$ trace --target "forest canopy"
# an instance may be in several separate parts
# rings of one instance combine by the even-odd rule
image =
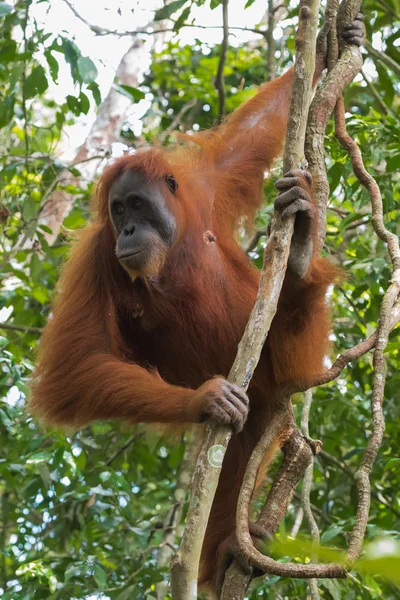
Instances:
[[[179,432],[172,437],[140,425],[132,428],[113,422],[99,422],[79,432],[46,430],[25,411],[39,336],[49,316],[51,298],[73,236],[90,218],[90,200],[96,179],[109,159],[156,142],[171,143],[177,132],[191,133],[214,126],[221,118],[221,96],[216,79],[224,51],[222,70],[224,93],[223,111],[226,115],[254,95],[257,86],[282,74],[294,61],[298,3],[255,0],[229,3],[229,46],[223,51],[222,4],[217,0],[157,2],[99,2],[95,10],[82,0],[10,0],[0,2],[0,308],[0,598],[5,600],[162,599],[168,597],[169,560],[179,544],[193,459],[190,437]],[[325,138],[325,156],[330,192],[324,253],[345,270],[346,277],[329,291],[333,308],[332,359],[368,338],[376,330],[382,300],[392,273],[386,245],[374,234],[369,194],[355,176],[347,153],[337,141],[331,120]],[[311,508],[321,533],[320,562],[334,560],[345,548],[354,520],[357,497],[355,475],[371,433],[372,353],[368,353],[349,364],[335,381],[314,390],[309,423],[310,437],[323,441],[323,450],[314,458],[314,479],[310,494]],[[364,62],[361,72],[344,91],[347,131],[359,145],[366,169],[378,183],[382,196],[384,221],[389,231],[399,235],[400,183],[399,84],[400,68],[399,0],[366,0],[362,6],[367,40],[361,51]],[[383,408],[386,424],[385,436],[372,472],[371,506],[364,545],[364,566],[345,580],[319,579],[318,592],[322,599],[398,599],[400,563],[399,441],[400,328],[392,331],[385,352],[386,385]],[[278,531],[275,559],[308,562],[313,551],[308,523],[304,515],[300,486]],[[264,184],[265,203],[257,215],[257,231],[242,231],[240,242],[255,265],[260,268],[276,195],[274,185],[283,173],[278,161]],[[306,580],[272,577],[256,579],[247,597],[304,599],[308,590]],[[293,397],[296,421],[301,419],[303,394]],[[256,501],[261,507],[265,494]]]

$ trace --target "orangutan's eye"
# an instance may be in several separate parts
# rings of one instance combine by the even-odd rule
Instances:
[[[174,176],[170,174],[165,177],[165,180],[169,189],[172,194],[176,194],[175,193],[178,188],[178,184]]]
[[[133,209],[138,210],[142,208],[143,206],[143,201],[141,198],[137,197],[136,197],[132,199],[132,205]]]
[[[125,209],[123,204],[120,202],[115,202],[113,206],[114,206],[114,210],[117,215],[121,215],[123,214]]]

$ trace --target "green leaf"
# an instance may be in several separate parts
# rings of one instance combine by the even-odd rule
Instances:
[[[33,298],[37,300],[40,304],[46,304],[49,300],[49,294],[46,289],[45,289],[41,287],[37,287],[33,289],[32,294]]]
[[[186,4],[188,0],[176,0],[168,4],[156,11],[154,19],[155,21],[159,21],[168,18],[176,12]]]
[[[71,96],[72,95],[67,95],[66,99],[68,107],[77,117],[82,113],[87,114],[90,108],[90,102],[87,96],[81,91],[79,97]]]
[[[381,89],[383,89],[384,93],[383,95],[385,104],[390,107],[394,98],[395,94],[395,90],[393,84],[393,82],[388,72],[386,67],[383,66],[378,63],[375,63],[375,66],[378,72],[379,76],[379,85]]]
[[[8,416],[6,412],[4,410],[0,409],[0,421],[4,426],[7,430],[12,431],[13,429],[13,424],[11,420]]]
[[[133,493],[132,492],[130,484],[119,474],[118,473],[114,473],[112,477],[112,480],[120,485],[123,490],[129,494]]]
[[[343,461],[349,460],[351,458],[358,455],[363,454],[364,450],[364,448],[362,447],[358,447],[354,448],[348,452],[343,456]],[[363,268],[365,268],[365,265],[363,265]]]
[[[38,464],[38,470],[41,478],[46,489],[49,489],[51,485],[51,478],[50,471],[46,463],[42,462]]]
[[[386,556],[370,560],[366,559],[367,560],[356,561],[355,570],[361,573],[367,573],[376,576],[380,576],[398,585],[400,584],[400,556]]]
[[[50,73],[52,78],[54,82],[57,82],[59,70],[59,64],[58,62],[52,54],[50,50],[48,50],[44,52],[44,54],[50,69]]]
[[[145,98],[145,93],[138,89],[134,87],[126,85],[120,84],[114,84],[116,89],[122,94],[126,96],[131,98],[134,102],[137,102]]]
[[[94,568],[93,576],[95,580],[97,585],[100,589],[104,589],[106,585],[107,581],[107,573],[100,566],[96,564]]]
[[[127,588],[120,594],[114,599],[117,600],[131,600],[134,596],[133,597],[133,593],[136,589],[136,585],[132,585]]]
[[[27,78],[25,82],[25,95],[27,99],[33,98],[34,96],[39,95],[44,93],[48,87],[48,82],[43,67],[39,65],[33,69],[31,73]]]
[[[44,451],[44,450],[33,454],[26,460],[26,464],[37,464],[43,462],[47,462],[51,459],[52,455],[52,451]]]
[[[392,458],[386,463],[384,467],[384,471],[392,469],[393,467],[397,467],[398,466],[400,462],[400,458]]]
[[[56,592],[57,588],[58,581],[55,575],[53,574],[49,576],[48,581],[49,588],[51,593],[52,593]]]
[[[343,563],[345,560],[345,555],[342,551],[332,548],[320,546],[315,547],[310,539],[302,537],[299,537],[294,540],[283,536],[282,537],[271,542],[266,543],[268,550],[275,554],[277,558],[281,558],[285,556],[293,556],[298,557],[304,560],[314,554],[320,562],[332,562]]]
[[[81,92],[78,99],[82,113],[86,114],[89,112],[90,108],[90,103],[89,99],[85,93]]]
[[[190,14],[191,10],[191,6],[189,6],[184,9],[174,25],[174,31],[179,31],[179,30],[184,24],[187,20]]]
[[[5,40],[0,40],[0,63],[2,63],[15,60],[16,56],[17,46],[16,41],[8,39],[3,39]]]
[[[39,226],[38,224],[38,229],[41,230],[46,233],[51,234],[53,233],[52,229],[48,226],[44,224],[40,224]]]
[[[35,200],[30,197],[28,197],[24,203],[23,210],[23,217],[25,221],[29,223],[31,221],[35,218],[37,211],[37,205],[35,201]]]
[[[349,225],[355,221],[359,220],[362,216],[360,213],[354,212],[340,220],[339,229],[338,227],[339,232],[343,232]]]
[[[68,582],[71,578],[74,578],[80,575],[82,570],[82,566],[80,565],[73,564],[69,565],[65,572],[64,577],[64,583]]]
[[[333,194],[333,193],[339,184],[341,178],[343,174],[343,164],[336,162],[329,170],[330,193]]]
[[[387,160],[386,171],[389,172],[398,171],[400,168],[400,154],[397,155],[392,157],[391,157]]]
[[[86,221],[82,213],[82,210],[76,207],[75,207],[64,220],[63,223],[64,227],[71,230],[75,230],[85,225]]]
[[[244,8],[246,9],[247,8],[253,5],[255,1],[256,0],[248,0],[246,3]]]
[[[320,585],[326,589],[327,589],[330,595],[331,597],[332,595],[333,600],[341,600],[341,594],[340,587],[337,583],[336,581],[328,580],[330,579],[326,579],[324,580],[318,580],[318,585]]]
[[[66,62],[70,65],[71,74],[74,81],[75,82],[79,80],[80,76],[77,64],[78,59],[80,56],[80,52],[78,47],[74,43],[67,39],[63,38],[63,42],[62,47],[56,47],[57,50],[63,52],[65,57]]]
[[[0,17],[6,16],[8,14],[12,12],[13,8],[11,5],[4,3],[6,2],[1,2],[0,5]]]
[[[49,249],[50,248],[46,238],[42,232],[37,229],[36,230],[36,234],[40,242],[41,250],[47,253],[48,253]]]
[[[0,101],[0,128],[4,127],[13,119],[14,115],[15,95],[13,93],[8,95],[4,101]]]
[[[9,88],[10,92],[14,90],[17,84],[19,85],[21,80],[22,75],[24,71],[24,65],[22,64],[18,64],[11,71],[10,70],[8,82],[9,80]]]
[[[74,177],[78,177],[82,174],[81,173],[76,167],[72,166],[68,167],[68,169]]]
[[[86,87],[92,92],[94,100],[97,106],[99,106],[101,102],[101,95],[99,87],[97,83],[96,82],[92,82]]]
[[[70,110],[78,117],[80,113],[80,109],[78,100],[75,96],[67,95],[66,98],[67,105]]]
[[[42,273],[42,264],[37,254],[33,253],[31,258],[30,265],[30,272],[32,279],[32,281],[37,282],[39,281],[41,273]]]
[[[331,540],[336,537],[342,532],[344,528],[343,526],[334,525],[330,527],[322,534],[321,539],[321,543],[325,543]]]
[[[23,393],[25,397],[28,397],[30,394],[30,388],[21,380],[17,382],[17,386],[19,390]]]
[[[80,76],[83,82],[89,84],[96,80],[98,73],[97,69],[93,61],[88,57],[80,56],[77,61],[77,65]]]

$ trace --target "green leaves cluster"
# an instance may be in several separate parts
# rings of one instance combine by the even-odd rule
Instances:
[[[49,316],[50,302],[69,243],[69,232],[83,225],[89,216],[88,201],[93,184],[63,184],[64,164],[57,158],[59,143],[68,128],[100,102],[95,60],[82,54],[71,35],[56,35],[39,27],[29,16],[31,0],[20,0],[0,4],[0,394],[0,598],[6,600],[78,600],[95,597],[116,600],[155,598],[156,582],[168,577],[168,569],[157,567],[158,550],[163,541],[165,518],[171,508],[179,464],[185,447],[179,435],[175,440],[142,429],[126,430],[113,423],[98,424],[79,433],[46,432],[23,410],[41,327]],[[376,328],[380,304],[390,273],[386,249],[373,233],[368,195],[355,179],[348,158],[329,130],[326,140],[327,161],[331,195],[325,253],[342,266],[347,276],[332,292],[334,325],[333,356],[361,341]],[[311,499],[322,534],[322,544],[341,556],[354,520],[356,497],[354,475],[370,431],[371,355],[348,366],[338,381],[316,391],[311,416],[311,435],[324,441],[324,452],[316,458],[315,481]],[[180,113],[177,130],[187,131],[213,126],[218,115],[218,100],[214,85],[220,49],[195,38],[189,47],[179,43],[179,29],[191,22],[192,0],[171,1],[156,13],[155,21],[168,19],[176,33],[153,58],[151,68],[139,89],[115,84],[118,90],[135,101],[151,99],[144,121],[143,137],[150,142],[168,129]],[[327,600],[398,599],[398,547],[400,518],[399,415],[400,328],[391,334],[386,356],[388,374],[384,409],[387,422],[384,444],[373,473],[373,490],[366,556],[347,581],[319,581],[320,595]],[[400,193],[399,76],[383,59],[364,53],[367,84],[359,77],[345,92],[349,131],[358,141],[368,170],[376,178],[383,194],[385,223],[390,230],[400,234]],[[266,46],[261,35],[250,46],[229,48],[224,72],[228,112],[250,97],[266,77]],[[399,6],[396,0],[365,1],[364,8],[368,39],[399,65]],[[68,191],[77,198],[55,244],[50,247],[46,238],[52,231],[38,220],[54,190]],[[280,529],[281,544],[274,555],[281,560],[308,560],[311,553],[304,522],[299,541],[286,543],[300,506],[296,497]],[[257,580],[249,594],[249,599],[284,597],[301,600],[306,596],[306,581],[273,578]],[[283,36],[276,44],[278,75],[292,63],[294,49],[292,20],[298,9],[288,6],[283,18]],[[265,186],[266,203],[258,215],[258,226],[264,230],[269,222],[276,178],[280,176],[279,164]],[[63,102],[56,104],[52,91],[64,60],[71,74]],[[264,236],[250,256],[260,266]],[[129,122],[121,131],[126,141],[136,140]],[[394,550],[382,559],[382,540]],[[1,328],[3,321],[19,327],[21,331]],[[69,173],[79,177],[79,165],[74,165]],[[300,398],[294,400],[297,417],[300,410]],[[220,11],[218,0],[208,5]]]

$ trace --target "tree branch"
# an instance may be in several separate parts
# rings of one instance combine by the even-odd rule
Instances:
[[[16,325],[8,323],[0,323],[0,329],[13,331],[25,333],[38,334],[39,336],[42,332],[42,329],[37,327],[24,326],[20,325]]]
[[[282,386],[282,392],[293,394],[299,392],[304,392],[311,388],[326,384],[336,379],[347,365],[364,355],[375,347],[378,337],[378,328],[374,333],[360,343],[341,354],[336,360],[331,367],[321,374],[312,379],[297,383],[295,386],[290,385],[286,386]],[[393,306],[389,322],[389,332],[394,329],[400,320],[400,301],[396,301]]]
[[[273,37],[275,26],[275,17],[276,13],[274,9],[274,0],[268,0],[268,22],[266,35],[267,45],[267,81],[273,80],[276,75],[275,50],[276,46],[274,36]]]
[[[172,563],[172,590],[174,600],[186,600],[195,597],[199,561],[204,535],[222,464],[213,464],[212,458],[215,454],[215,445],[220,455],[224,453],[231,435],[230,429],[222,427],[214,430],[207,425],[205,441],[199,455],[195,471],[191,493],[191,502],[188,513],[185,530],[180,548]],[[287,264],[293,230],[294,218],[284,220],[278,215],[274,220],[269,241],[265,249],[264,266],[261,273],[257,298],[238,349],[235,362],[227,379],[246,390],[257,364],[273,318],[276,312]],[[304,115],[307,115],[311,97],[315,58],[315,44],[318,10],[310,9],[305,0],[300,9],[300,18],[297,42],[297,57],[293,84],[296,91],[292,96],[284,156],[284,168],[285,172],[299,165],[302,160],[306,122]],[[276,437],[282,426],[289,400],[286,396],[282,402],[282,410],[278,411],[263,441],[270,440],[271,432]]]
[[[272,443],[282,423],[281,417],[282,413],[277,413],[273,418],[269,428],[260,441],[253,452],[249,461],[240,494],[240,501],[238,505],[237,520],[237,536],[240,549],[250,564],[266,573],[283,577],[302,578],[308,579],[317,578],[346,578],[346,566],[332,563],[320,565],[314,564],[281,563],[261,554],[254,546],[249,531],[248,517],[251,499],[256,481],[258,469],[263,456]],[[224,590],[223,600],[228,600]],[[280,502],[284,501],[286,504],[286,499],[280,498]],[[233,598],[242,597],[237,595]]]
[[[282,445],[283,458],[257,522],[257,526],[272,536],[278,531],[281,522],[285,515],[295,489],[303,474],[312,459],[312,453],[308,442],[297,428],[292,418],[287,435],[287,441]],[[251,580],[251,576],[245,575],[236,561],[229,568],[226,574],[222,594],[223,600],[227,600],[243,598]],[[264,454],[264,448],[259,446],[257,462],[262,461]],[[238,502],[243,502],[241,495]]]
[[[341,60],[335,66],[334,63],[337,52],[336,48],[330,51],[331,72],[323,89],[323,93],[315,100],[314,108],[319,110],[316,115],[323,118],[315,119],[321,128],[321,139],[324,133],[327,121],[332,110],[335,105],[336,99],[346,84],[350,81],[361,66],[360,52],[354,48],[344,45],[341,55]],[[254,566],[264,569],[267,573],[284,574],[270,559],[266,559],[253,547],[249,532],[247,518],[251,494],[255,480],[251,466],[254,454],[248,466],[239,502],[237,526],[239,546],[244,555]],[[359,4],[350,1],[342,4],[340,27],[354,19],[359,9]],[[333,572],[345,576],[347,565],[331,565],[319,572],[331,578]],[[293,565],[292,577],[318,577],[318,570],[313,568],[305,568],[300,576],[297,569],[298,565]],[[314,597],[318,597],[318,590],[316,584],[311,589]],[[331,11],[330,19],[335,9],[330,4],[327,9]],[[358,351],[366,350],[368,343],[361,346]],[[391,325],[399,320],[392,315]],[[377,343],[378,335],[375,339],[367,340],[371,343]],[[324,212],[326,209],[326,200],[323,204]],[[314,519],[312,529],[316,529]],[[325,170],[322,157],[323,174]],[[253,470],[257,468],[257,460]],[[290,569],[284,573],[289,575]],[[340,361],[334,367],[340,366]],[[350,358],[351,351],[346,358]],[[391,309],[395,308],[394,302]],[[331,36],[335,44],[334,36]],[[324,102],[321,110],[321,102]],[[315,149],[315,137],[313,143]]]
[[[228,0],[222,0],[223,22],[223,38],[221,46],[219,61],[217,73],[215,79],[215,87],[218,92],[219,103],[218,122],[221,122],[225,113],[225,92],[224,73],[224,69],[228,47],[229,37],[228,12]]]
[[[369,192],[372,210],[372,223],[376,234],[387,246],[392,266],[392,276],[387,290],[382,300],[376,336],[373,364],[374,369],[371,400],[372,430],[361,464],[355,475],[358,494],[358,500],[355,524],[350,535],[348,551],[348,558],[352,563],[359,557],[366,529],[369,514],[371,490],[369,477],[383,438],[384,430],[384,417],[382,408],[386,375],[384,353],[393,320],[393,311],[399,306],[400,284],[400,249],[398,236],[388,230],[384,225],[382,200],[378,184],[365,168],[360,150],[358,146],[346,131],[344,105],[341,97],[335,108],[335,135],[343,147],[348,151],[354,172],[359,181]]]
[[[331,69],[325,80],[318,89],[311,104],[308,120],[305,147],[305,156],[313,176],[313,188],[317,204],[318,214],[318,241],[317,252],[321,251],[325,241],[326,229],[326,209],[329,198],[329,185],[326,171],[324,142],[327,123],[334,109],[337,100],[346,86],[350,83],[361,68],[362,60],[360,51],[357,47],[348,45],[343,49],[339,61],[333,64],[337,51],[337,42],[331,30],[330,37],[334,44],[334,48],[329,50],[329,61]],[[332,0],[327,4],[326,14],[335,29],[337,4],[337,0]],[[361,0],[357,0],[359,10]]]
[[[183,105],[183,106],[180,110],[176,115],[169,126],[161,133],[160,133],[158,137],[159,143],[163,144],[167,139],[170,134],[178,128],[181,123],[184,116],[189,110],[195,107],[198,101],[196,98],[193,98]]]
[[[363,79],[366,84],[367,88],[378,104],[384,116],[385,115],[391,114],[392,117],[396,118],[396,116],[390,108],[386,105],[378,91],[375,86],[367,77],[363,69],[361,69],[361,74]]]
[[[293,82],[283,161],[283,172],[300,167],[303,159],[307,117],[312,95],[312,81],[315,68],[315,52],[319,2],[315,0],[304,0],[300,3],[299,18],[299,25],[296,37],[296,57]],[[298,565],[284,566],[260,554],[254,546],[250,535],[248,522],[249,506],[255,485],[257,473],[263,457],[275,438],[281,430],[291,397],[283,392],[277,403],[278,408],[264,434],[252,454],[247,467],[239,498],[236,523],[238,543],[241,551],[250,563],[261,568],[268,573],[281,574],[289,572],[293,568],[293,577],[312,577],[310,571]],[[268,265],[261,274],[261,278],[268,276],[270,293],[266,295],[264,300],[271,314],[271,318],[266,329],[267,334],[275,312],[286,269],[291,239],[293,232],[294,219],[283,220],[279,215],[275,215],[271,229],[271,234],[265,250],[264,265]],[[227,585],[223,588],[223,598],[242,597],[240,594],[246,589],[248,579],[240,570],[236,563],[228,571]],[[280,499],[286,513],[290,497]],[[339,573],[335,566],[330,565],[332,572]],[[316,572],[318,565],[307,565]],[[331,572],[329,567],[326,572]]]
[[[101,154],[101,149],[106,154],[118,137],[127,111],[132,106],[132,99],[123,96],[113,85],[99,107],[96,117],[89,134],[84,143],[79,147],[73,160],[74,164],[88,163],[84,174],[88,180],[92,181],[103,159],[93,160],[94,156]],[[40,215],[39,223],[46,225],[52,230],[52,234],[45,234],[48,243],[52,244],[57,238],[62,222],[72,209],[76,196],[62,189],[57,189],[57,185],[48,189],[43,199]],[[122,58],[116,73],[116,78],[119,82],[136,88],[142,75],[145,58],[148,53],[141,40],[137,39]],[[64,176],[67,183],[78,187],[82,181],[83,176],[75,176],[67,169],[59,175],[57,182]]]
[[[398,63],[389,56],[383,52],[376,49],[372,45],[368,40],[366,40],[364,46],[370,56],[376,58],[382,62],[392,71],[400,77],[400,67]]]
[[[157,33],[176,33],[175,25],[177,21],[170,19],[174,26],[155,30],[153,20],[139,29],[119,31],[97,26],[92,24],[82,17],[72,4],[68,0],[64,0],[76,17],[90,28],[95,34],[99,36],[114,35],[118,37],[134,37],[138,35],[153,35]],[[268,33],[266,30],[262,30],[257,28],[241,27],[232,27],[229,29],[239,31],[255,33],[255,34],[263,36],[266,40]],[[205,30],[212,29],[219,29],[223,28],[223,25],[212,25],[212,26],[189,23],[183,23],[180,28],[196,28]],[[285,6],[283,5],[275,7],[274,12]]]
[[[86,25],[97,35],[103,35],[108,34],[113,32],[98,26],[92,24],[82,17],[78,11],[75,8],[69,1],[70,0],[64,0],[64,1],[76,17],[82,22]]]
[[[186,444],[185,451],[183,459],[179,469],[174,495],[174,499],[175,503],[169,512],[165,520],[165,531],[163,543],[160,548],[157,559],[157,568],[165,567],[169,564],[174,553],[174,549],[176,544],[179,526],[181,522],[184,507],[187,497],[187,493],[198,453],[203,436],[203,428],[194,426],[190,432],[190,436]],[[161,581],[156,586],[156,590],[157,600],[164,600],[167,595],[169,585],[167,581]]]
[[[355,478],[355,473],[341,460],[330,454],[325,451],[321,450],[319,454],[319,458],[331,462],[351,479],[354,480]],[[371,496],[378,502],[383,505],[398,518],[400,518],[400,511],[396,510],[390,503],[386,498],[376,492],[372,491]]]
[[[259,355],[253,346],[254,339],[261,340],[262,347],[276,308],[285,270],[293,224],[280,222],[279,218],[274,220],[271,236],[265,251],[265,266],[261,274],[259,293],[229,378],[232,382],[240,384],[246,389],[258,360]],[[206,524],[219,473],[210,471],[211,450],[220,450],[222,454],[229,440],[230,432],[223,428],[214,433],[207,426],[205,443],[201,451],[195,473],[191,496],[196,498],[196,505],[192,504],[189,511],[184,539],[172,572],[174,600],[184,600],[195,597],[196,591],[193,586],[196,580],[187,575],[197,576],[198,562]],[[279,406],[264,435],[251,456],[241,490],[237,516],[237,533],[240,549],[251,564],[268,573],[283,576],[307,578],[328,577],[345,577],[349,564],[315,565],[283,564],[262,555],[253,545],[249,531],[248,519],[249,507],[260,463],[267,450],[282,429],[289,402],[289,393],[300,390],[297,386],[292,390],[282,388]],[[339,357],[333,366],[312,383],[324,383],[336,377],[349,362],[376,346],[374,361],[378,368],[378,375],[382,376],[380,333],[384,333],[385,342],[391,327],[397,322],[400,303],[396,301],[399,291],[400,280],[397,274],[398,250],[394,249],[391,235],[375,217],[375,225],[383,240],[388,242],[395,268],[392,290],[385,305],[385,327],[379,323],[377,333]],[[314,122],[319,136],[316,146],[323,148],[323,137],[327,121],[344,86],[350,81],[361,66],[361,57],[358,49],[344,45],[339,62],[333,66],[336,51],[331,52],[331,70],[319,96],[319,102],[315,102],[316,117]],[[364,471],[357,475],[359,486],[359,506],[348,554],[350,563],[358,556],[364,534],[369,503],[368,477],[382,434],[382,418],[374,416],[373,438],[368,446],[365,460]],[[299,85],[303,92],[292,95],[301,101],[291,107],[284,161],[284,171],[300,165],[301,147],[289,139],[299,140],[304,133],[305,124],[301,117],[308,112],[302,102],[306,96],[304,73],[307,69],[303,63],[299,68],[301,75]],[[341,7],[339,28],[354,19],[360,5],[360,0],[345,0]],[[310,17],[310,9],[306,6],[300,13],[300,23]],[[271,498],[279,487],[276,479],[270,491]],[[297,50],[301,52],[304,39],[302,34]],[[227,595],[224,587],[224,597],[232,599],[240,596]],[[382,379],[374,377],[375,388]],[[231,586],[233,580],[228,578],[225,585]],[[375,416],[379,413],[378,407],[374,405]],[[320,204],[326,211],[326,200]]]
[[[318,527],[311,508],[310,497],[313,480],[313,458],[311,462],[307,467],[304,475],[302,493],[302,505],[306,519],[310,529],[314,547],[320,544],[320,536]],[[309,417],[312,401],[312,391],[308,390],[304,395],[303,406],[301,418],[301,430],[304,436],[309,437]],[[309,589],[312,600],[320,600],[320,595],[318,589],[318,583],[316,579],[310,579],[309,584]],[[312,557],[313,562],[315,562],[315,557]]]
[[[110,466],[115,459],[117,458],[126,450],[139,439],[143,437],[144,436],[144,432],[140,432],[132,435],[110,458],[106,461],[105,466]]]

